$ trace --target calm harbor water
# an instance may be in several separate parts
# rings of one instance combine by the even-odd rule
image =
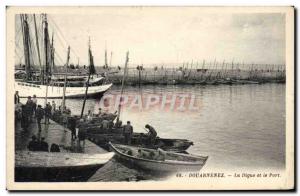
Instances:
[[[244,85],[190,86],[186,85],[182,86],[143,86],[141,89],[137,87],[126,87],[124,94],[129,97],[126,105],[122,107],[121,118],[123,122],[129,120],[133,123],[134,131],[141,132],[146,132],[143,128],[147,123],[155,127],[160,137],[173,138],[185,138],[193,141],[195,144],[188,149],[189,153],[210,156],[202,172],[211,171],[217,168],[226,170],[237,169],[284,169],[285,165],[285,84],[268,84],[258,85]],[[170,101],[172,95],[186,95],[187,104],[184,111],[177,110],[180,104],[178,100],[175,101],[175,107],[170,107],[171,103],[166,103],[164,107],[161,107],[165,94]],[[71,108],[73,114],[80,114],[83,100],[69,99],[66,103],[67,107]],[[99,100],[89,99],[86,104],[86,110],[97,111],[100,104]],[[105,94],[114,97],[120,94],[120,86],[115,86]],[[138,105],[132,106],[139,101],[138,96],[143,96],[142,106]],[[193,110],[188,109],[191,102],[193,102]],[[153,96],[157,96],[159,100],[155,100]],[[153,101],[146,107],[149,100]],[[110,105],[114,106],[115,102],[112,101]],[[60,100],[54,100],[59,104]]]

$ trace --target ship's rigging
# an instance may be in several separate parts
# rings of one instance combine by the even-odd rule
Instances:
[[[16,46],[15,50],[20,62],[20,66],[24,68],[26,77],[16,78],[15,85],[15,90],[19,91],[21,97],[32,96],[32,92],[38,97],[45,97],[45,101],[49,98],[72,97],[98,97],[100,96],[111,87],[112,83],[105,83],[104,78],[96,73],[90,47],[89,48],[90,65],[88,69],[89,77],[83,74],[77,75],[68,70],[69,61],[72,57],[72,51],[71,47],[68,47],[68,58],[67,62],[63,62],[54,45],[54,40],[58,40],[58,42],[62,43],[62,40],[58,34],[54,34],[55,31],[50,27],[49,16],[44,14],[38,16],[25,14],[18,15],[18,23],[16,19],[16,27],[21,29],[16,29]],[[56,71],[56,64],[64,65],[65,69]],[[20,52],[24,54],[24,58],[21,58]],[[87,93],[86,86],[90,86]],[[24,38],[18,40],[18,36]],[[76,55],[76,59],[80,58]],[[92,73],[94,77],[90,77]],[[48,87],[52,88],[48,91]]]
[[[21,67],[25,68],[26,74],[26,81],[34,81],[38,80],[43,84],[47,83],[48,78],[56,71],[56,65],[64,65],[64,61],[55,49],[54,42],[55,38],[57,40],[56,45],[62,48],[67,48],[68,45],[70,45],[61,32],[61,31],[52,18],[45,14],[38,15],[32,14],[20,14],[16,19],[15,52],[17,61],[16,63]],[[79,59],[79,57],[75,51],[72,48],[71,50],[70,58]]]

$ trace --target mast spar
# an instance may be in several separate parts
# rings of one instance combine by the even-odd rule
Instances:
[[[67,59],[67,61],[65,65],[65,70],[64,81],[63,96],[62,105],[61,110],[64,111],[65,107],[65,97],[66,91],[67,75],[67,70],[69,62],[70,56],[70,46],[68,46]]]
[[[106,43],[105,46],[105,68],[109,67],[108,66],[107,57],[107,52]]]
[[[89,55],[89,71],[88,78],[86,84],[86,88],[85,95],[82,108],[81,113],[81,119],[83,116],[84,110],[87,97],[88,90],[90,78],[91,74],[94,74],[90,72],[93,72],[93,69],[95,69],[94,66],[93,57],[91,49],[90,38],[89,39],[89,45],[88,43],[89,47],[88,53]]]
[[[45,24],[44,31],[44,45],[45,61],[45,65],[46,69],[42,71],[44,75],[46,72],[45,78],[46,88],[45,103],[45,107],[47,103],[48,90],[49,80],[48,72],[49,66],[49,53],[48,55],[49,49],[49,40],[48,27],[47,16],[48,15],[44,14],[44,26]]]
[[[39,63],[40,64],[40,70],[42,70],[42,67],[41,66],[42,66],[40,53],[39,42],[38,32],[37,29],[36,18],[35,14],[33,14],[34,20],[35,31],[36,43],[37,50]]]
[[[123,94],[124,88],[125,78],[126,80],[127,67],[129,60],[129,53],[127,50],[126,57],[126,58],[124,70],[122,81],[121,94],[120,98],[121,99]],[[118,107],[117,118],[116,122],[119,122],[120,115],[121,109],[121,100],[120,99],[119,103]]]
[[[55,56],[54,41],[54,33],[52,33],[51,49],[51,73],[54,72],[55,64]]]
[[[21,26],[22,26],[23,42],[24,54],[25,58],[25,62],[26,80],[28,81],[31,77],[31,70],[30,53],[30,47],[29,28],[27,19],[27,15],[25,14],[20,14]]]

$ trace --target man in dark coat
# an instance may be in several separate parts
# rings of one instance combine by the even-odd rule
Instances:
[[[36,136],[34,135],[33,134],[32,139],[29,143],[28,146],[28,150],[33,151],[38,151],[39,149],[39,142],[37,140]]]
[[[38,127],[39,132],[41,132],[41,120],[42,120],[44,115],[44,111],[41,106],[42,105],[38,105],[37,109],[36,110],[36,116]]]
[[[70,117],[68,121],[69,127],[71,131],[71,135],[73,141],[74,140],[76,139],[76,118],[72,117]]]
[[[60,149],[58,145],[54,143],[53,143],[50,148],[50,152],[60,152]]]
[[[147,125],[146,123],[145,128],[149,130],[148,133],[148,140],[150,145],[154,145],[155,143],[155,141],[157,134],[156,130],[151,126],[148,124]]]
[[[129,145],[131,144],[132,137],[133,133],[133,128],[130,123],[130,121],[127,121],[127,123],[124,127],[123,130],[125,138],[125,143]]]
[[[20,92],[16,91],[14,97],[15,104],[21,103],[20,102],[20,100],[19,93]]]
[[[37,102],[37,100],[36,95],[33,95],[32,102],[32,111],[33,109],[32,113],[36,116]]]
[[[31,96],[28,96],[28,98],[26,104],[26,108],[28,116],[27,115],[29,123],[33,122],[32,121],[33,109],[34,104],[31,98]]]
[[[40,151],[49,152],[49,146],[47,142],[45,142],[45,138],[43,137],[42,136],[40,143],[40,150],[39,148]]]
[[[29,116],[28,111],[26,105],[22,105],[21,108],[21,127],[22,127],[24,131],[28,131],[27,130],[29,123],[28,114]]]
[[[50,104],[50,103],[49,101],[46,105],[45,110],[45,123],[47,124],[51,123],[49,121],[49,119],[51,116],[51,112],[52,108]]]
[[[80,146],[81,141],[83,141],[83,147],[85,146],[86,132],[86,122],[85,124],[84,119],[80,119],[80,121],[77,127],[78,129],[78,145]]]

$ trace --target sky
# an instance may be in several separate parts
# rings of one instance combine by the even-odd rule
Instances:
[[[129,51],[130,64],[161,64],[191,62],[192,60],[201,62],[205,59],[207,61],[219,61],[272,64],[285,64],[285,15],[281,13],[206,13],[202,13],[201,9],[175,8],[149,8],[135,7],[117,8],[99,8],[97,12],[90,13],[86,12],[77,14],[71,13],[48,14],[50,34],[54,31],[54,36],[56,52],[58,56],[58,63],[66,60],[68,44],[71,48],[71,63],[77,63],[79,57],[80,64],[88,64],[88,41],[90,36],[95,65],[104,65],[104,53],[106,47],[110,58],[111,50],[113,54],[112,59],[112,65],[124,65],[126,52]]]

